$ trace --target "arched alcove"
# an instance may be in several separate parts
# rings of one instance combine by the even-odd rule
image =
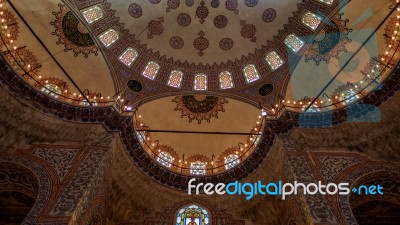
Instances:
[[[51,193],[52,186],[54,182],[48,172],[43,166],[33,159],[21,154],[17,154],[13,156],[9,155],[0,156],[0,192],[12,191],[13,192],[18,192],[18,197],[12,197],[18,199],[18,201],[24,203],[26,207],[25,214],[18,217],[24,221],[17,223],[4,223],[7,224],[35,224],[49,201],[49,197]],[[8,196],[6,192],[2,195]],[[15,193],[9,193],[15,196]],[[30,210],[26,209],[30,206]],[[3,222],[2,217],[0,221]]]
[[[362,194],[360,195],[352,193],[349,199],[351,208],[354,216],[358,224],[363,225],[392,225],[397,224],[400,219],[400,173],[388,171],[377,171],[379,172],[370,173],[363,176],[354,183],[353,187],[359,187],[362,185],[369,187],[373,185],[379,185],[383,187],[383,195],[378,194],[374,195],[370,194]]]
[[[350,183],[350,190],[355,187],[359,187],[361,185],[382,184],[384,193],[383,195],[361,195],[357,196],[352,193],[348,195],[338,195],[336,201],[337,201],[336,206],[339,210],[338,215],[343,224],[363,224],[358,221],[360,217],[357,215],[357,206],[360,206],[364,203],[375,201],[383,201],[396,203],[395,198],[399,198],[399,194],[395,191],[399,182],[394,182],[395,185],[388,185],[394,181],[399,180],[400,168],[397,164],[376,162],[369,161],[364,163],[360,163],[340,173],[335,180],[336,183]],[[368,203],[375,207],[373,203]],[[392,193],[397,193],[394,195],[390,194]],[[380,220],[378,224],[382,224]],[[371,198],[375,196],[375,199]]]
[[[39,180],[31,170],[24,166],[16,163],[8,162],[2,162],[0,165],[0,218],[1,224],[10,225],[21,224],[27,216],[33,207],[39,194]]]

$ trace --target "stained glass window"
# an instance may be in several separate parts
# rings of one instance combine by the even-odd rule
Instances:
[[[265,59],[267,62],[267,63],[273,72],[274,71],[284,64],[284,62],[281,58],[276,51],[271,51],[266,55]]]
[[[183,78],[183,72],[182,72],[178,70],[172,70],[169,77],[168,81],[168,85],[172,87],[179,88],[181,87],[181,83]]]
[[[332,4],[334,0],[318,0],[318,1],[328,5],[332,5]]]
[[[173,160],[174,160],[172,156],[169,153],[161,151],[158,156],[157,158],[157,162],[158,162],[162,165],[166,167],[170,168]]]
[[[196,74],[194,80],[194,90],[207,90],[207,75],[203,74]]]
[[[52,97],[57,98],[62,94],[62,90],[55,84],[45,84],[43,88],[42,87],[41,91],[48,95]]]
[[[190,173],[194,175],[205,175],[206,173],[206,164],[204,162],[198,161],[196,162],[192,162],[190,165]]]
[[[293,34],[291,34],[286,37],[284,43],[285,41],[286,46],[292,50],[292,51],[296,53],[297,52],[304,46],[305,42],[295,35]]]
[[[145,77],[150,78],[148,79],[154,80],[160,68],[159,64],[153,61],[149,61],[144,70],[142,74]]]
[[[240,160],[239,161],[239,156],[235,154],[233,154],[229,155],[229,156],[225,158],[225,167],[227,170],[232,168],[239,164]]]
[[[381,82],[381,78],[382,78],[381,74],[382,70],[381,66],[378,64],[373,64],[375,65],[370,65],[370,68],[366,71],[363,72],[367,75],[366,76],[365,78],[367,82],[374,80],[377,82]]]
[[[145,136],[145,132],[137,131],[136,130],[136,134],[140,143],[143,144],[144,142]]]
[[[354,102],[358,100],[359,98],[359,96],[352,90],[347,91],[346,93],[342,94],[341,98],[342,102],[344,99],[345,103],[349,104]]]
[[[231,73],[228,71],[224,71],[219,74],[220,88],[221,89],[228,89],[233,87],[233,82]]]
[[[134,49],[130,47],[129,47],[119,56],[119,60],[127,66],[130,67],[132,64],[136,59],[138,55],[138,52]]]
[[[104,16],[103,9],[102,11],[101,7],[96,5],[86,9],[82,10],[82,13],[86,21],[90,24],[91,24],[103,18]]]
[[[259,79],[259,74],[256,67],[254,67],[256,66],[251,64],[244,67],[243,70],[247,83],[250,83]]]
[[[109,47],[110,46],[114,43],[119,39],[119,35],[117,31],[113,29],[110,29],[108,30],[99,36],[100,41],[102,42],[105,47]]]
[[[302,18],[302,23],[313,30],[314,30],[318,27],[322,20],[323,19],[319,16],[309,11],[305,13]]]
[[[259,142],[261,138],[261,136],[260,135],[256,135],[254,138],[254,147],[256,147]]]
[[[197,225],[210,225],[210,217],[209,212],[205,209],[196,205],[190,205],[179,210],[176,217],[176,224],[174,225],[192,225],[196,224]]]

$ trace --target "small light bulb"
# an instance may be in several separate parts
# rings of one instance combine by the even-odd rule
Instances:
[[[263,117],[267,116],[267,112],[266,111],[262,111],[262,113],[261,113]]]

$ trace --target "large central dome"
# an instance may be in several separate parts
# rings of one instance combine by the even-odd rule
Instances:
[[[239,59],[252,53],[263,45],[274,36],[278,34],[278,29],[282,29],[284,24],[288,23],[288,19],[297,8],[297,3],[302,2],[298,0],[267,1],[249,0],[242,1],[234,0],[214,0],[210,1],[180,0],[170,0],[166,1],[154,0],[141,0],[129,1],[111,0],[111,9],[116,10],[116,15],[130,32],[135,40],[139,40],[141,44],[145,44],[147,48],[162,55],[177,61],[199,64],[218,64]]]

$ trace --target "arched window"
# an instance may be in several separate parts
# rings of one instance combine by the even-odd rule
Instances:
[[[310,106],[306,111],[307,105],[305,105],[302,107],[302,111],[304,112],[311,113],[316,113],[320,111],[315,105]]]
[[[191,162],[190,167],[190,173],[194,175],[205,175],[206,173],[206,163],[199,161],[195,161],[197,162]]]
[[[382,75],[381,77],[382,67],[378,64],[376,65],[372,65],[370,66],[370,70],[369,70],[365,72],[367,75],[368,80],[374,80],[375,78],[375,81],[380,82],[381,82]]]
[[[130,47],[129,47],[119,56],[119,60],[124,64],[129,67],[132,65],[132,64],[136,59],[138,55],[138,52],[134,49]]]
[[[98,36],[100,40],[103,44],[104,46],[108,48],[109,47],[118,40],[120,36],[119,35],[117,31],[113,29],[110,29]]]
[[[207,75],[203,74],[196,74],[194,78],[194,90],[207,90]]]
[[[261,138],[261,135],[255,135],[254,139],[253,137],[254,142],[253,146],[254,145],[255,148],[259,142]]]
[[[159,64],[153,61],[149,61],[146,66],[142,74],[145,77],[149,79],[153,80],[155,79],[158,72],[160,68]]]
[[[81,11],[84,17],[87,22],[87,23],[91,24],[103,18],[104,16],[103,10],[102,10],[100,6],[96,5],[88,8]]]
[[[265,57],[265,59],[267,63],[271,69],[273,71],[274,71],[284,64],[284,62],[281,58],[276,51],[270,51]]]
[[[179,70],[172,70],[169,77],[168,82],[167,84],[172,87],[179,88],[181,87],[181,83],[183,78],[183,72],[182,72]]]
[[[251,64],[246,66],[243,68],[244,75],[246,79],[247,83],[250,83],[259,79],[260,79],[259,74],[255,65]]]
[[[136,131],[136,134],[140,143],[143,145],[143,144],[145,140],[145,132],[143,131]]]
[[[304,46],[305,42],[295,35],[293,34],[289,34],[285,39],[285,45],[294,52],[296,53],[297,52]]]
[[[210,225],[210,217],[209,212],[205,209],[197,205],[190,205],[179,210],[176,216],[176,225],[190,225],[194,224],[199,225]]]
[[[332,5],[332,4],[334,0],[318,0],[318,1],[328,5]]]
[[[318,27],[322,20],[323,19],[319,16],[309,11],[308,11],[303,15],[302,19],[302,23],[313,30],[314,30]]]
[[[99,104],[94,100],[90,100],[90,103],[93,105],[90,105],[88,101],[85,99],[83,99],[79,104],[83,106],[96,106]]]
[[[41,91],[50,96],[56,98],[58,98],[62,93],[61,89],[55,84],[45,84],[43,88],[42,87]]]
[[[157,158],[157,162],[158,162],[162,165],[166,167],[171,168],[171,165],[174,159],[168,152],[165,152],[161,151],[158,156]]]
[[[225,167],[227,170],[232,168],[239,164],[240,163],[239,156],[236,154],[232,154],[228,156],[225,159]]]
[[[346,104],[350,104],[358,100],[359,98],[359,96],[352,90],[350,90],[342,94],[341,99],[343,102],[343,99]]]
[[[233,87],[233,82],[231,73],[228,71],[224,71],[219,74],[220,88],[221,89],[228,89]]]

